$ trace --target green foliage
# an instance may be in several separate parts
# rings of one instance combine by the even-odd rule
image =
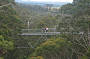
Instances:
[[[24,23],[25,23],[26,29],[27,27],[27,22],[29,19],[30,23],[30,28],[38,28],[47,27],[45,26],[50,27],[55,27],[58,23],[58,18],[51,13],[50,13],[43,7],[35,5],[30,5],[18,4],[18,2],[16,7],[18,8],[16,8],[17,12],[21,17]],[[31,26],[32,25],[34,26]]]
[[[0,41],[0,47],[7,50],[11,50],[14,49],[14,43],[12,41],[2,40],[4,41]]]
[[[86,56],[82,56],[81,59],[88,59],[88,57]]]
[[[50,28],[54,28],[58,23],[58,18],[57,20],[56,16],[51,16],[50,15],[43,17],[40,21],[40,23],[39,21],[37,25],[36,23],[37,28],[43,28],[47,27]]]
[[[3,7],[3,9],[0,9],[4,11],[0,12],[0,28],[1,26],[0,31],[0,35],[2,35],[6,38],[4,39],[11,38],[12,38],[12,35],[16,35],[20,30],[20,28],[23,26],[21,24],[23,23],[19,20],[20,18],[16,16],[18,15],[14,12],[16,11],[14,10],[10,7]],[[12,25],[12,26],[11,27],[11,25]]]
[[[0,59],[5,59],[2,57],[0,57]]]
[[[74,6],[71,4],[65,4],[67,5],[63,5],[60,10],[60,13],[69,14],[73,14],[74,10],[73,12]]]
[[[56,55],[57,56],[59,57],[56,57],[56,59],[60,57],[59,56],[61,57],[64,58],[64,56],[67,56],[66,54],[68,54],[68,58],[69,56],[70,58],[69,54],[70,55],[69,53],[73,52],[72,51],[72,49],[70,47],[73,45],[71,43],[65,40],[61,39],[58,39],[54,40],[49,40],[42,44],[41,45],[40,47],[37,47],[34,53],[35,56],[42,56],[46,59],[50,58],[48,59],[55,58]]]
[[[3,54],[7,53],[8,50],[13,50],[14,49],[14,45],[13,41],[9,41],[5,39],[1,34],[0,37],[0,56],[4,55]]]
[[[21,18],[17,15],[15,10],[10,6],[6,6],[1,8],[0,9],[0,51],[3,53],[0,53],[0,56],[4,56],[2,55],[7,54],[7,52],[13,51],[15,46],[15,42],[14,44],[15,41],[13,40],[18,39],[20,38],[16,35],[19,34],[22,27],[23,27],[22,22],[20,19]],[[13,2],[13,0],[2,1],[0,0],[1,6],[3,2],[4,5],[8,3]]]
[[[3,5],[14,2],[14,0],[0,0],[0,6]]]
[[[85,15],[90,15],[89,13],[90,13],[89,9],[90,10],[89,6],[90,8],[90,3],[89,5],[90,1],[90,0],[74,0],[72,4],[68,4],[61,7],[61,12],[63,12],[65,14],[71,14],[75,16],[76,17],[82,16]]]
[[[90,57],[90,48],[89,46],[88,51],[86,55],[88,56],[89,59]]]
[[[61,37],[65,39],[66,39],[71,42],[73,47],[71,48],[76,51],[74,51],[75,53],[74,57],[77,56],[82,59],[89,59],[90,55],[89,54],[88,47],[89,49],[89,40],[87,36],[88,35],[88,31],[90,31],[89,28],[90,30],[90,25],[89,27],[90,23],[89,19],[90,15],[90,10],[89,12],[90,8],[89,9],[90,5],[89,2],[90,4],[90,0],[73,0],[75,1],[71,4],[68,4],[61,7],[61,10],[60,10],[62,14],[67,14],[71,15],[71,17],[67,16],[69,17],[65,16],[62,17],[62,22],[61,20],[57,28],[57,30],[64,33],[64,36],[62,33]],[[85,33],[81,35],[78,34],[81,33]]]

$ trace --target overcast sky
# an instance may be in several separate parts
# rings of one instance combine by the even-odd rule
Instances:
[[[24,2],[34,1],[39,2],[72,2],[74,0],[17,0],[15,1]]]

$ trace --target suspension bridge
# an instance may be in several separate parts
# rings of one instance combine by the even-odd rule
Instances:
[[[47,32],[44,30],[44,28],[41,29],[22,29],[20,34],[19,34],[20,36],[41,36],[39,38],[36,39],[27,39],[27,40],[25,40],[25,42],[23,44],[25,43],[25,45],[22,46],[22,45],[20,46],[17,44],[17,47],[16,48],[18,48],[18,49],[28,49],[28,48],[33,48],[39,44],[40,44],[40,41],[48,40],[48,36],[54,36],[55,37],[56,35],[59,35],[61,33],[56,31],[56,28],[48,28],[48,31]],[[36,43],[34,44],[31,43],[31,41],[36,41]],[[20,44],[21,40],[19,41]],[[26,41],[27,43],[25,43]]]
[[[56,28],[50,28],[49,27],[48,32],[44,32],[46,31],[42,29],[24,29],[20,30],[22,31],[21,34],[18,35],[27,36],[37,36],[46,35],[50,36],[53,35],[57,35],[61,33],[59,32],[58,31],[57,33]]]
[[[60,32],[59,32],[55,29],[57,28],[49,28],[47,32],[44,31],[46,30],[40,29],[22,29],[20,34],[18,35],[25,36],[38,36],[45,35],[49,36],[58,35],[62,33]],[[83,32],[74,32],[71,34],[76,34],[81,35],[85,33]],[[72,32],[68,33],[70,32],[64,32],[64,34],[70,34]],[[87,34],[90,35],[90,33]]]

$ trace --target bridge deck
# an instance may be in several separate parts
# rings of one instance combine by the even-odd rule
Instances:
[[[35,36],[46,35],[56,35],[61,33],[59,32],[49,32],[43,33],[37,32],[39,33],[23,33],[19,35],[26,36]]]
[[[56,31],[56,28],[49,28],[47,33],[45,30],[41,29],[22,29],[22,33],[18,35],[25,36],[35,36],[48,35],[49,36],[61,34],[61,33]],[[86,34],[83,32],[78,32],[80,33],[75,32],[71,33],[76,35],[77,34],[81,35],[82,34]],[[65,34],[69,34],[69,32],[64,32],[64,34],[67,33]],[[88,34],[90,34],[89,32]]]

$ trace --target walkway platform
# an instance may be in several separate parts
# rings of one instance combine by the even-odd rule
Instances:
[[[57,35],[61,33],[59,32],[49,32],[43,33],[40,32],[36,33],[23,33],[19,35],[26,36],[37,36],[46,35],[50,36],[53,35]]]
[[[46,32],[42,29],[23,29],[21,30],[21,34],[18,35],[25,36],[38,36],[45,35],[50,36],[57,35],[61,34],[61,32],[57,32],[56,29],[57,28],[50,28],[49,27],[48,32]],[[73,32],[72,34],[77,35],[77,34],[79,35],[86,34],[83,32],[76,33],[78,32]],[[70,34],[69,32],[64,32],[64,34],[67,33],[65,34]],[[90,35],[90,33],[87,34]]]
[[[60,32],[58,32],[57,33],[56,28],[50,28],[49,27],[48,32],[44,32],[46,31],[42,29],[24,29],[20,30],[22,31],[20,35],[23,36],[38,36],[45,35],[49,36],[56,35],[60,34]]]

